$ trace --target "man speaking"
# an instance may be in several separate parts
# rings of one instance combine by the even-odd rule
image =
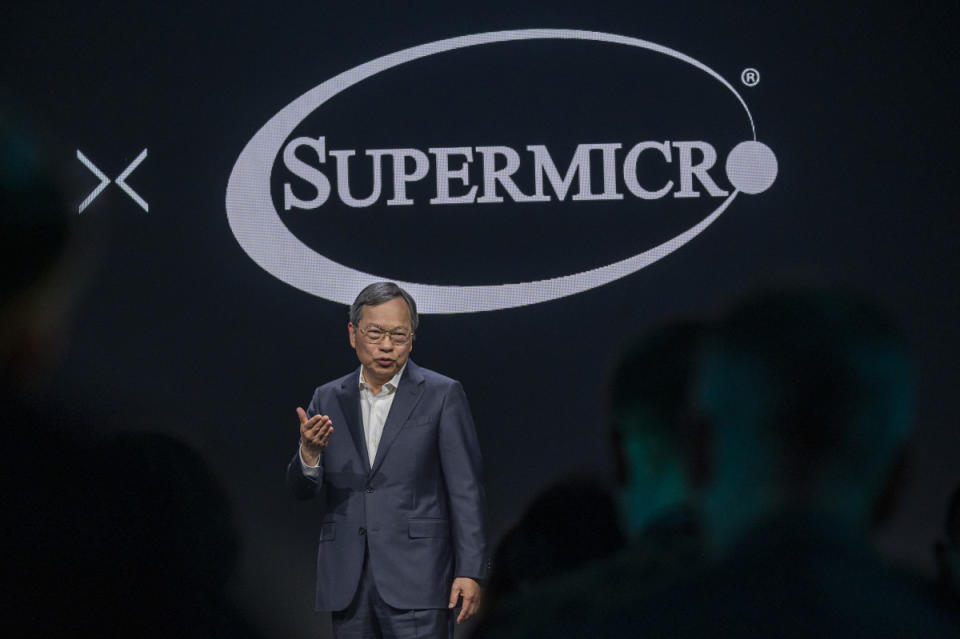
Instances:
[[[316,610],[331,611],[336,639],[359,637],[450,639],[453,635],[454,607],[461,603],[457,623],[471,617],[479,606],[480,582],[485,576],[487,557],[480,450],[467,399],[459,382],[418,366],[409,359],[418,322],[415,301],[395,283],[379,282],[363,288],[350,309],[349,340],[361,363],[360,369],[317,388],[306,411],[297,407],[300,424],[300,447],[287,468],[287,481],[295,496],[302,499],[318,498],[323,515],[319,536]]]

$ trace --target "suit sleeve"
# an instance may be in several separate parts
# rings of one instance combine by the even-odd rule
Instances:
[[[286,476],[287,483],[295,497],[304,500],[310,499],[320,494],[323,484],[323,476],[324,456],[322,451],[318,462],[319,472],[316,476],[311,476],[304,473],[300,453],[299,443],[296,452],[287,467]],[[319,388],[316,390],[307,410],[308,419],[320,412]]]
[[[455,555],[454,577],[470,577],[479,581],[485,578],[487,565],[487,548],[485,514],[485,494],[482,483],[482,462],[478,439],[466,396],[461,385],[455,382],[446,396],[442,410],[439,432],[440,461],[447,489],[451,520],[451,529]]]

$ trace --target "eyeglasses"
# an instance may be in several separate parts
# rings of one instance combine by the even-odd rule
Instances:
[[[360,328],[358,329],[368,343],[376,344],[382,342],[385,336],[389,336],[393,344],[399,346],[407,344],[413,338],[413,333],[405,329],[395,329],[391,331],[387,331],[376,325],[372,325],[366,328]]]

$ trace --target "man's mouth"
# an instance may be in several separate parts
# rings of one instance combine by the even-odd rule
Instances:
[[[374,360],[381,366],[384,367],[388,367],[392,365],[394,360],[386,358],[380,358],[382,359],[378,359]]]

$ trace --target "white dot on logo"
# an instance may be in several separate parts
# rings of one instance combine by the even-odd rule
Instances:
[[[749,194],[758,194],[768,189],[776,179],[778,168],[777,160],[772,150],[763,143],[755,141],[744,141],[735,146],[728,155],[725,166],[727,176],[730,182],[737,190]]]

